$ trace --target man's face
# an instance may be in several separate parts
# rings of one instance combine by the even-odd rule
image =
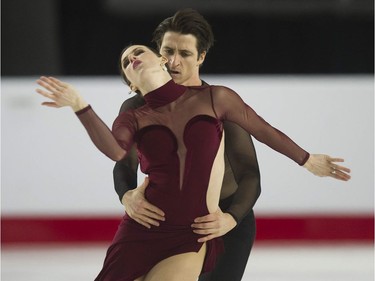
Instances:
[[[182,34],[174,32],[165,32],[160,49],[160,53],[168,59],[168,63],[173,80],[178,84],[189,86],[197,86],[201,85],[201,81],[199,77],[199,66],[203,63],[205,56],[205,52],[198,57],[197,42],[196,37],[191,34]]]

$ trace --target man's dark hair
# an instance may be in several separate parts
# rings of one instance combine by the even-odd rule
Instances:
[[[210,48],[214,43],[214,38],[212,30],[210,25],[203,16],[196,11],[190,8],[177,11],[173,16],[166,19],[160,23],[153,33],[153,37],[152,41],[155,42],[159,50],[161,46],[163,38],[166,32],[175,32],[183,34],[191,34],[195,36],[197,40],[197,46],[198,56],[204,52],[208,52]]]

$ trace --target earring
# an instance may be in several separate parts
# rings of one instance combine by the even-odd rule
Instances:
[[[129,94],[136,93],[137,89],[133,86],[129,86],[130,90],[128,94],[131,95]]]
[[[168,63],[168,59],[166,57],[162,56],[162,60],[160,66],[162,67],[163,71],[168,71],[168,70],[165,64]]]

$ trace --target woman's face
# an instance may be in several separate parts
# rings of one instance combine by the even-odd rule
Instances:
[[[147,73],[153,74],[156,71],[160,71],[161,69],[162,58],[157,56],[154,52],[147,47],[142,45],[133,45],[126,49],[123,53],[121,57],[121,64],[122,70],[127,78],[130,82],[130,86],[133,91],[141,89],[142,81],[144,82],[144,79],[147,79],[151,76],[147,76]]]

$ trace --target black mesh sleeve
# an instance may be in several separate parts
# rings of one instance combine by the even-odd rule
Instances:
[[[260,173],[255,148],[251,136],[240,127],[234,123],[227,121],[224,122],[225,140],[225,152],[232,170],[236,182],[238,186],[236,191],[233,195],[232,201],[229,207],[225,212],[230,213],[239,224],[246,215],[247,215],[254,206],[261,192],[260,179]]]
[[[119,197],[120,201],[122,201],[123,195],[128,191],[137,187],[137,181],[138,159],[136,150],[133,146],[128,153],[127,157],[116,163],[113,170],[113,175],[115,190]],[[129,110],[137,108],[145,104],[144,100],[141,96],[137,95],[131,98],[130,98],[123,103],[120,109],[120,113],[125,112]]]

